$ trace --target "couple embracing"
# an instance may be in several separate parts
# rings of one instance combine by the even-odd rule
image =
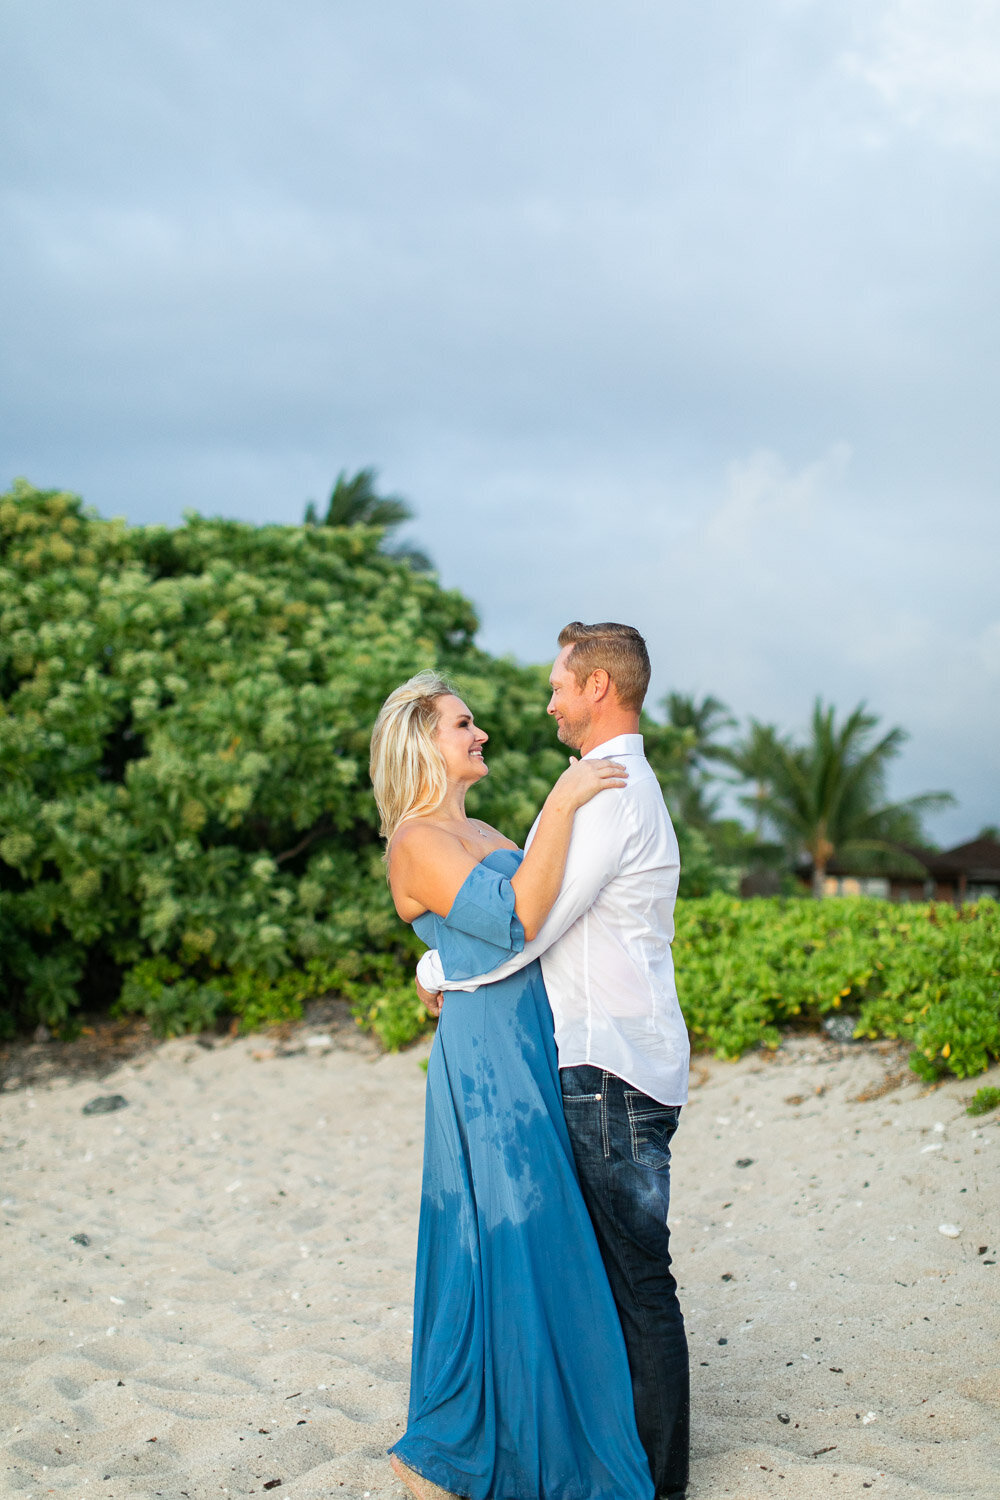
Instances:
[[[638,718],[651,673],[644,640],[628,625],[573,623],[561,631],[548,708],[562,742],[578,752],[547,798],[522,853],[504,834],[465,813],[465,792],[486,775],[485,734],[447,683],[424,671],[391,694],[380,713],[372,739],[372,778],[387,843],[389,879],[397,911],[429,946],[417,969],[422,998],[441,1017],[429,1063],[409,1414],[406,1432],[392,1450],[392,1467],[418,1500],[683,1500],[688,1466],[688,1368],[686,1339],[668,1252],[669,1144],[687,1095],[688,1041],[676,994],[670,946],[679,870],[677,842],[656,779],[643,754]]]

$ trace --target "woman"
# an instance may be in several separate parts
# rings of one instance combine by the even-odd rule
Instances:
[[[418,1245],[410,1400],[407,1431],[391,1452],[392,1467],[418,1500],[455,1495],[478,1500],[652,1500],[649,1467],[637,1436],[624,1341],[599,1252],[578,1184],[563,1116],[552,1020],[537,961],[495,983],[448,997],[428,1066],[424,1169]],[[538,931],[559,890],[576,809],[597,795],[625,785],[624,767],[609,761],[573,761],[546,799],[530,849],[525,856],[497,830],[465,813],[465,792],[488,774],[482,750],[488,738],[446,682],[424,671],[389,695],[373,732],[371,770],[387,848],[389,879],[397,911],[440,955],[450,978],[469,978],[494,968]]]

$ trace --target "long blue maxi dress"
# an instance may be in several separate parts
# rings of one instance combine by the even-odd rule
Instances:
[[[516,974],[446,1000],[428,1067],[424,1159],[417,1257],[412,1368],[407,1431],[392,1450],[414,1470],[455,1494],[477,1500],[652,1500],[649,1466],[637,1434],[624,1340],[603,1263],[580,1190],[563,1113],[552,1018],[537,960]],[[519,851],[498,850],[471,871],[444,920],[428,912],[413,924],[422,940],[437,947],[448,978],[461,979],[487,972],[524,945],[510,881],[523,856]]]

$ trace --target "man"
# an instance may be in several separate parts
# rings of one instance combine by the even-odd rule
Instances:
[[[670,1142],[687,1096],[689,1042],[677,998],[670,945],[679,872],[678,845],[658,784],[644,756],[638,718],[651,674],[644,639],[629,625],[572,623],[560,633],[548,711],[556,720],[559,739],[585,757],[612,757],[628,767],[627,787],[598,797],[577,811],[562,889],[538,936],[492,973],[461,983],[447,983],[433,950],[418,965],[418,986],[429,1009],[440,1009],[439,992],[493,982],[539,956],[553,1014],[566,1118],[581,1183],[619,1311],[628,1354],[639,1435],[647,1452],[658,1500],[683,1500],[688,1474],[689,1387],[686,1335],[670,1265],[668,1224]]]

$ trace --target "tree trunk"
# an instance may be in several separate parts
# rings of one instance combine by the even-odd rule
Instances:
[[[834,847],[826,837],[821,834],[815,841],[812,851],[813,861],[812,888],[813,898],[820,899],[824,894],[824,886],[828,863],[835,851]]]

